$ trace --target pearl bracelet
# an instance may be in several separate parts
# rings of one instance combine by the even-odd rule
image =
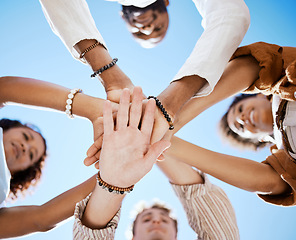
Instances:
[[[65,112],[68,117],[72,119],[74,118],[74,117],[72,113],[72,106],[74,98],[77,93],[82,93],[82,90],[81,89],[75,88],[76,89],[72,89],[68,95],[68,97],[66,101],[66,108]]]

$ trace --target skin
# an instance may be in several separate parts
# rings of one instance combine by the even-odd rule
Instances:
[[[128,29],[132,34],[138,43],[139,42],[141,46],[146,48],[153,47],[162,40],[165,36],[168,28],[169,22],[169,17],[167,12],[161,12],[157,10],[147,9],[149,10],[136,11],[131,13],[128,18],[124,18]]]
[[[154,113],[156,108],[154,99],[149,100],[146,106],[141,124],[141,129],[138,129],[142,114],[142,91],[140,87],[135,87],[132,98],[132,102],[130,106],[130,90],[124,89],[121,96],[116,121],[116,125],[113,119],[111,104],[108,100],[105,102],[103,114],[104,122],[104,140],[99,165],[101,178],[110,185],[125,188],[135,184],[150,171],[157,158],[165,149],[169,147],[170,143],[166,141],[160,141],[150,146],[150,139],[153,127],[154,117]],[[123,199],[126,194],[115,194],[105,190],[97,184],[92,194],[81,219],[82,223],[89,228],[96,229],[104,228],[117,212],[120,208]]]
[[[242,137],[249,138],[259,138],[271,134],[273,131],[273,124],[272,107],[269,101],[264,95],[258,94],[259,95],[242,100],[236,104],[230,109],[227,117],[227,121],[231,129],[236,133]]]
[[[133,240],[155,240],[159,239],[164,240],[176,240],[177,233],[176,232],[175,226],[173,221],[165,211],[160,209],[151,208],[145,210],[139,215],[137,220],[135,224],[135,235],[133,236]]]
[[[19,171],[24,170],[31,166],[35,163],[41,158],[45,151],[45,147],[44,142],[40,134],[29,128],[23,127],[19,127],[15,128],[12,128],[4,132],[3,137],[3,141],[5,154],[8,168],[12,174]]]
[[[185,141],[182,141],[174,136],[171,140],[172,144],[170,148],[170,152],[184,162],[199,169],[204,172],[209,174],[225,182],[242,189],[249,191],[258,193],[275,195],[284,193],[290,190],[287,184],[270,165],[260,163],[255,161],[234,156],[227,155],[215,152],[196,146]],[[191,120],[210,107],[226,98],[243,91],[251,86],[253,82],[259,78],[260,67],[257,61],[251,56],[243,56],[235,59],[229,62],[221,78],[212,93],[207,96],[199,98],[193,98],[184,105],[175,121],[175,129],[166,136],[168,140],[183,126]]]

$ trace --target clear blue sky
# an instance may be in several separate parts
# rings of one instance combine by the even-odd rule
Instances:
[[[1,0],[0,5],[0,27],[1,31],[0,46],[0,76],[10,75],[35,78],[59,84],[69,88],[81,87],[86,94],[105,98],[104,90],[98,80],[89,79],[90,68],[73,59],[62,43],[52,32],[43,15],[39,2],[31,0]],[[111,56],[120,58],[118,64],[136,85],[142,86],[146,95],[156,95],[165,88],[189,55],[196,41],[202,32],[200,16],[191,1],[172,0],[169,7],[170,25],[166,39],[156,49],[143,49],[133,41],[119,15],[120,6],[115,3],[106,2],[102,0],[88,0],[91,11],[98,27],[109,47]],[[76,118],[70,121],[64,114],[17,107],[9,106],[0,110],[0,117],[6,117],[36,124],[47,139],[49,152],[49,156],[41,183],[33,195],[17,202],[16,205],[41,204],[83,181],[96,172],[93,167],[86,168],[82,162],[88,147],[92,142],[92,126],[87,120]],[[277,239],[290,240],[295,239],[295,207],[283,208],[270,205],[263,202],[255,194],[243,191],[211,178],[214,183],[222,187],[228,195],[235,209],[242,240],[270,240]],[[272,0],[246,1],[251,13],[251,25],[242,45],[260,41],[264,41],[286,46],[295,46],[296,1],[292,0],[278,1]],[[179,220],[179,240],[195,240],[195,234],[188,226],[182,207],[173,193],[165,177],[155,168],[135,187],[135,191],[124,200],[122,216],[117,233],[116,240],[125,239],[124,235],[131,221],[129,213],[138,201],[144,199],[149,202],[156,197],[172,206]],[[267,149],[258,153],[240,152],[223,144],[217,134],[217,123],[231,100],[227,100],[210,109],[182,129],[177,136],[208,149],[261,161],[270,153]],[[39,233],[20,238],[27,240],[71,239],[73,220],[47,233]]]

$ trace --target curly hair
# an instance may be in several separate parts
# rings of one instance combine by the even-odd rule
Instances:
[[[177,220],[170,216],[171,214],[171,209],[168,208],[163,204],[156,202],[150,207],[144,207],[137,213],[136,217],[133,222],[132,225],[132,234],[135,235],[135,226],[139,216],[142,213],[146,210],[149,209],[157,209],[165,211],[165,213],[167,213],[169,217],[173,220],[176,232],[177,235],[178,231],[178,224]]]
[[[223,116],[219,123],[219,131],[222,138],[227,140],[230,144],[235,146],[241,149],[247,150],[251,150],[256,151],[261,149],[265,147],[266,146],[270,145],[270,142],[262,142],[257,139],[249,138],[245,138],[236,133],[230,128],[227,120],[228,114],[231,108],[239,102],[243,100],[252,97],[254,97],[258,94],[241,94],[236,96],[226,112]]]
[[[22,127],[29,128],[39,133],[43,140],[45,148],[45,150],[43,154],[38,161],[31,166],[26,169],[12,174],[10,184],[10,192],[9,197],[13,200],[20,196],[20,195],[24,196],[26,192],[27,189],[32,186],[36,186],[36,185],[40,180],[45,159],[47,154],[46,153],[46,141],[40,132],[37,128],[31,125],[27,124],[22,124],[20,121],[16,120],[5,119],[1,119],[0,122],[0,126],[3,130],[3,132],[4,132],[12,128]]]

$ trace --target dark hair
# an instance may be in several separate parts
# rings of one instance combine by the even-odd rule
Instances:
[[[249,138],[245,138],[236,133],[229,127],[227,119],[230,109],[239,102],[243,100],[252,97],[254,97],[258,94],[242,94],[235,96],[235,97],[233,101],[229,107],[227,111],[222,118],[219,123],[219,128],[221,136],[225,139],[230,143],[241,149],[243,149],[247,150],[247,149],[256,151],[263,148],[271,143],[269,142],[262,142],[257,139]]]
[[[157,209],[165,211],[170,218],[171,219],[173,220],[176,232],[176,236],[178,232],[178,224],[177,220],[173,218],[170,216],[171,212],[171,209],[168,208],[164,205],[159,203],[155,203],[150,207],[146,207],[141,210],[143,211],[138,212],[138,213],[134,221],[133,220],[132,228],[132,232],[134,236],[135,234],[135,226],[138,219],[139,215],[145,211],[145,210],[150,209]]]
[[[128,20],[131,13],[139,11],[143,11],[144,10],[146,11],[150,9],[154,11],[165,12],[167,12],[167,9],[164,0],[158,0],[153,3],[143,8],[141,8],[133,6],[126,6],[122,5],[122,9],[123,17],[125,20]]]
[[[44,142],[45,150],[43,154],[38,161],[31,166],[26,169],[12,174],[10,184],[10,197],[11,199],[15,199],[20,195],[18,194],[24,195],[27,189],[31,186],[35,186],[39,181],[41,176],[42,170],[46,156],[46,141],[43,137],[39,130],[34,126],[27,124],[22,124],[20,121],[16,120],[5,119],[1,119],[0,122],[0,126],[3,130],[3,132],[4,132],[12,128],[22,127],[29,128],[39,133],[42,138]]]

